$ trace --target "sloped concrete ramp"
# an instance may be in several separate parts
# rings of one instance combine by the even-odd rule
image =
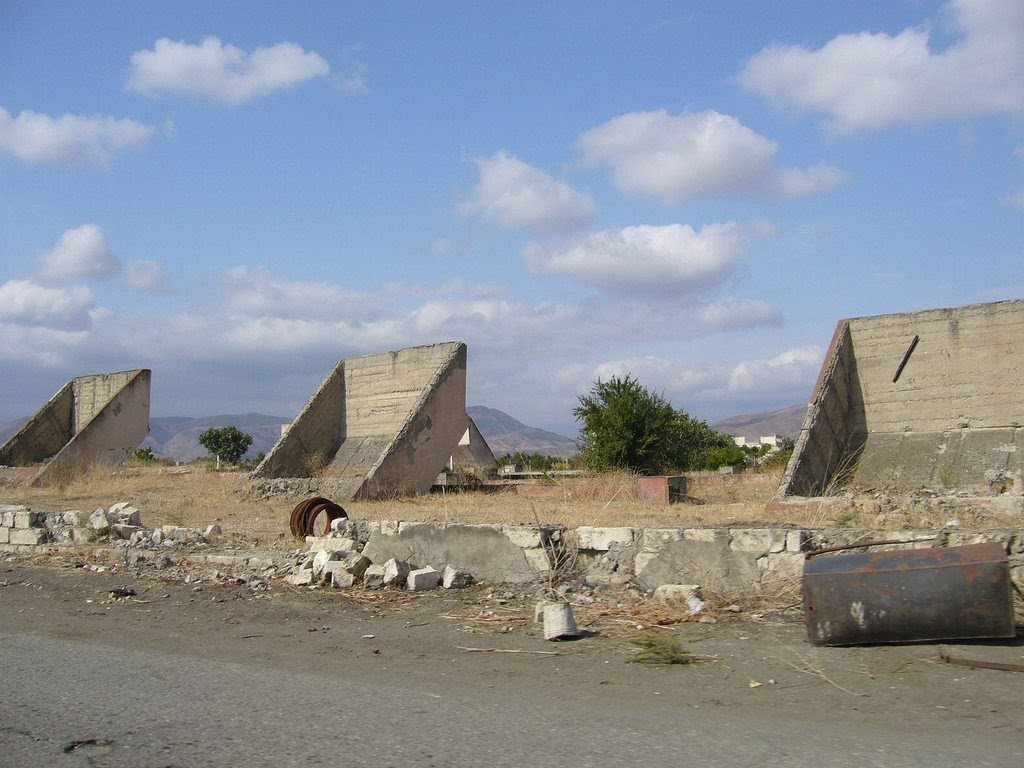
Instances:
[[[924,489],[978,496],[1021,495],[1024,460],[1024,301],[1017,300],[908,313],[839,320],[792,457],[776,497],[828,495],[832,490],[914,492]]]
[[[0,466],[28,466],[45,462],[28,480],[28,484],[39,485],[96,463],[119,463],[129,456],[145,438],[149,431],[151,371],[146,368],[77,377],[69,381],[14,435],[0,447]]]
[[[467,348],[463,342],[448,342],[341,360],[327,376],[269,454],[252,473],[255,478],[319,477],[330,480],[331,495],[339,500],[410,494],[429,490],[470,427],[465,402]]]

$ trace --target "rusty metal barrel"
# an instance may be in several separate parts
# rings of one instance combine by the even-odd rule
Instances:
[[[808,553],[803,572],[803,599],[808,638],[813,645],[847,645],[959,639],[1003,638],[1015,636],[1011,587],[1006,546],[996,542],[953,547],[867,552],[846,552]]]

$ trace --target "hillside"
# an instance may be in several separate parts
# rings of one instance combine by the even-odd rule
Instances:
[[[528,426],[499,410],[482,406],[469,406],[467,411],[487,442],[496,458],[516,452],[535,453],[551,456],[566,457],[575,455],[578,451],[576,444],[572,439],[560,434]]]
[[[253,436],[253,443],[247,456],[252,457],[270,450],[279,438],[281,426],[290,420],[285,417],[256,414],[243,414],[202,417],[151,417],[150,433],[141,446],[151,448],[156,455],[185,462],[207,454],[198,441],[199,434],[211,427],[234,426]],[[482,406],[469,406],[467,411],[484,436],[496,457],[519,451],[553,456],[568,457],[577,453],[576,443],[569,437],[527,425],[500,410]],[[795,405],[775,411],[741,415],[722,420],[711,425],[714,429],[755,440],[762,435],[774,434],[794,438],[798,435],[806,409],[806,405]],[[0,424],[0,445],[22,427],[25,418]]]
[[[755,441],[762,435],[777,435],[794,439],[799,435],[807,409],[806,404],[796,404],[779,410],[734,416],[711,424],[714,429],[733,435],[746,437],[748,441]]]

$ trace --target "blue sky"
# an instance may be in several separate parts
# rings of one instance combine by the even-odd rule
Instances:
[[[0,421],[30,415],[71,376],[138,367],[153,368],[153,416],[259,412],[291,417],[339,358],[428,343],[463,339],[469,346],[468,402],[498,408],[529,424],[574,435],[572,408],[598,377],[631,374],[698,418],[715,419],[806,402],[837,319],[1024,296],[1024,7],[1019,0],[814,2],[308,3],[0,2]]]

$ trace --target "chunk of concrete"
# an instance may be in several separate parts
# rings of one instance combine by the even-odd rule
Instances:
[[[384,565],[372,564],[364,571],[363,578],[363,584],[364,588],[373,590],[380,589],[384,586],[384,580],[385,570]]]
[[[113,521],[104,508],[98,508],[89,516],[88,527],[95,531],[98,535],[103,536],[108,534]]]
[[[356,577],[351,573],[345,570],[333,570],[330,575],[330,579],[329,583],[332,588],[351,588],[357,581]]]
[[[634,533],[632,528],[619,527],[619,528],[582,526],[575,529],[579,550],[608,551],[615,543],[628,544],[633,543]]]
[[[411,569],[408,563],[404,561],[392,558],[384,563],[383,568],[383,585],[386,586],[405,584]]]
[[[409,572],[406,582],[407,589],[410,591],[425,591],[434,589],[438,586],[441,576],[440,572],[430,566]]]
[[[353,578],[357,581],[363,577],[366,570],[371,564],[370,560],[362,554],[355,552],[350,552],[342,560],[342,568],[353,576]]]
[[[108,509],[108,513],[115,518],[117,522],[124,524],[136,526],[141,526],[141,516],[139,510],[129,502],[119,502],[114,504]]]
[[[295,586],[308,586],[313,584],[314,579],[312,571],[310,570],[301,569],[285,577],[285,582]]]
[[[444,589],[461,589],[470,586],[474,580],[473,575],[467,572],[458,570],[448,565],[443,573],[442,580],[442,585]]]
[[[9,544],[20,545],[27,545],[34,546],[42,544],[46,541],[47,531],[41,528],[32,528],[20,529],[10,529],[9,540]]]

